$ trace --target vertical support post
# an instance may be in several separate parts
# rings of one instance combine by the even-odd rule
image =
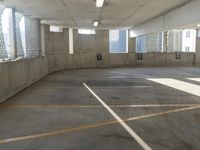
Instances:
[[[167,47],[168,43],[168,38],[167,40],[168,33],[169,32],[165,31],[161,34],[163,34],[163,38],[162,42],[163,40],[162,48],[162,52],[167,52],[168,50],[168,45]]]
[[[200,66],[200,29],[197,29],[196,43],[196,47],[195,58],[195,66]]]
[[[42,56],[43,55],[42,44],[42,26],[40,22],[40,19],[37,19],[38,31],[38,40],[39,52],[39,56]]]
[[[45,25],[43,24],[41,24],[41,50],[42,56],[45,56],[46,54],[45,48],[46,50],[45,41],[45,37],[46,39],[45,34]]]
[[[135,37],[133,38],[128,38],[128,53],[135,53],[135,44],[136,38]]]
[[[74,54],[74,49],[73,36],[73,29],[71,28],[69,28],[69,54]]]

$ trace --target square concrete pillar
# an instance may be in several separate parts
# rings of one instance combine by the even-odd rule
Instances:
[[[200,66],[200,37],[198,36],[198,32],[200,32],[200,30],[197,30],[197,34],[196,43],[196,47],[195,60],[195,66]]]
[[[168,50],[168,41],[167,36],[168,38],[168,32],[166,31],[162,33],[163,35],[163,39],[162,52],[167,52]]]
[[[44,24],[40,24],[40,28],[41,32],[40,34],[41,38],[40,37],[41,41],[41,46],[40,44],[41,48],[41,52],[40,50],[42,56],[45,56],[46,55],[46,51],[45,48],[46,50],[45,44],[46,40],[45,42],[45,25]]]
[[[129,38],[128,41],[128,53],[135,53],[135,50],[136,38]]]

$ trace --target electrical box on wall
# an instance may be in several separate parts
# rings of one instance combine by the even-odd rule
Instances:
[[[138,60],[143,60],[143,54],[138,54],[137,57]]]
[[[181,53],[176,53],[176,59],[181,59]]]
[[[97,53],[97,60],[100,61],[103,59],[102,56],[102,54],[101,53]]]

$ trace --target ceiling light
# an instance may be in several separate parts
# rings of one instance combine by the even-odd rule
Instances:
[[[104,1],[105,0],[96,0],[96,7],[103,7]]]
[[[78,33],[81,34],[96,34],[96,31],[91,29],[78,29]]]
[[[197,27],[200,27],[200,24],[197,24]]]
[[[98,21],[94,21],[93,23],[94,27],[97,27],[99,23]]]

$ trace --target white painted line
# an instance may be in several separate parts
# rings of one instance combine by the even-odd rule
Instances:
[[[196,82],[200,82],[200,78],[186,78],[189,80],[196,81]]]
[[[148,78],[146,79],[154,82],[159,83],[166,86],[186,92],[190,94],[197,95],[195,96],[200,96],[200,86],[193,84],[189,83],[174,79],[168,78]]]
[[[97,94],[96,95],[94,91],[89,88],[91,87],[88,87],[84,82],[83,84],[90,92],[104,107],[108,110],[111,114],[121,125],[137,142],[144,150],[152,150],[152,148],[149,148],[151,147],[147,145],[142,138],[137,135],[125,122],[112,110]]]

